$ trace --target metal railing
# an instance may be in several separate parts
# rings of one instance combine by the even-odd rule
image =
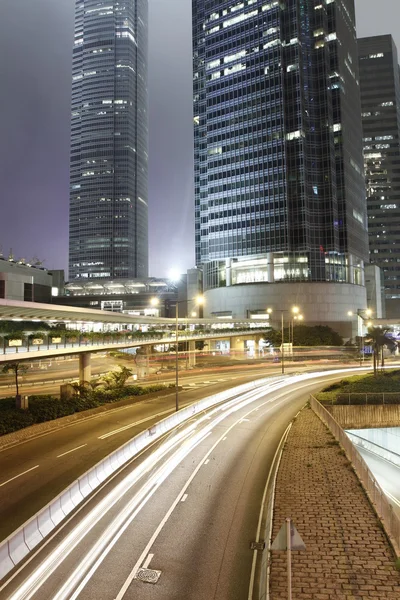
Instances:
[[[36,344],[30,343],[27,339],[21,340],[21,345],[6,345],[6,341],[3,337],[2,349],[0,346],[0,354],[12,356],[16,357],[20,353],[28,353],[32,354],[52,350],[61,350],[60,354],[65,354],[65,350],[90,351],[90,350],[134,347],[138,347],[144,345],[160,345],[167,344],[174,345],[176,342],[174,333],[167,332],[159,337],[143,335],[139,338],[127,336],[122,336],[116,339],[107,339],[106,334],[103,339],[98,338],[91,340],[89,336],[83,335],[72,341],[65,338],[54,344],[49,339],[40,344]],[[213,339],[223,339],[231,337],[247,335],[252,336],[265,334],[265,329],[249,329],[249,331],[232,329],[232,332],[228,332],[219,333],[218,330],[211,332],[179,332],[179,342],[199,341]]]
[[[391,405],[400,404],[400,392],[385,392],[379,393],[375,392],[365,393],[360,393],[356,392],[350,393],[344,393],[342,392],[337,395],[335,401],[332,397],[330,404],[335,405]]]
[[[344,431],[330,413],[317,401],[315,397],[311,396],[310,403],[313,410],[327,426],[345,451],[347,457],[351,462],[359,479],[367,493],[372,504],[393,547],[397,557],[400,558],[400,520],[394,511],[385,494],[365,462]]]

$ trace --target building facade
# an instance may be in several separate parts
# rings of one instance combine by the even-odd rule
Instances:
[[[272,289],[271,285],[294,284],[317,283],[359,286],[356,303],[365,302],[364,264],[368,259],[368,242],[362,148],[362,133],[354,0],[320,2],[291,0],[285,2],[258,0],[193,0],[193,44],[195,167],[195,213],[196,263],[204,269],[204,287],[218,297],[217,288],[252,284],[255,298],[251,306],[255,311],[265,306],[270,292],[275,299],[286,295],[283,288]],[[225,312],[235,309],[228,302],[224,302]],[[220,304],[211,302],[217,312]]]
[[[0,256],[0,299],[31,302],[50,303],[52,300],[52,292],[55,288],[55,284],[52,273],[41,267],[28,264],[23,260],[6,259]],[[58,277],[60,272],[56,272]]]
[[[400,79],[397,50],[391,35],[360,38],[358,43],[363,129],[364,156],[367,191],[367,205],[369,226],[370,262],[380,267],[384,275],[385,298],[389,300],[400,299]]]
[[[148,278],[110,281],[102,280],[85,280],[70,282],[65,286],[65,296],[53,299],[53,303],[69,306],[104,310],[122,313],[134,316],[145,316],[174,318],[176,302],[181,302],[182,311],[179,316],[187,317],[186,304],[186,277],[176,283],[164,279]]]
[[[75,0],[75,31],[73,57],[71,124],[69,280],[102,279],[124,279],[148,276],[148,127],[147,100],[147,64],[148,0]]]

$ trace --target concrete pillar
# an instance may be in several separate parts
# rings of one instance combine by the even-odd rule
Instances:
[[[360,282],[362,286],[365,286],[365,266],[364,261],[360,261],[361,275],[361,280]]]
[[[231,268],[232,260],[231,258],[227,258],[226,261],[226,287],[230,287],[232,285],[231,272]]]
[[[189,360],[188,365],[190,369],[196,365],[196,354],[195,341],[189,341],[189,352],[188,350]]]
[[[145,354],[138,355],[136,363],[137,365],[137,374],[139,380],[148,376],[150,372],[150,357],[153,350],[153,346],[149,345],[145,345]]]
[[[274,281],[274,262],[273,253],[269,252],[268,254],[267,252],[267,279],[269,283],[273,283]]]
[[[231,359],[233,359],[242,360],[243,359],[245,355],[244,348],[244,338],[234,336],[236,337],[230,337],[230,355]]]
[[[349,279],[349,283],[354,284],[354,269],[353,256],[350,254],[348,254],[348,261]]]
[[[79,354],[79,381],[81,385],[85,382],[90,382],[91,378],[91,352],[84,352]]]

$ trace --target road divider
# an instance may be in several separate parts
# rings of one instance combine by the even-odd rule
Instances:
[[[172,414],[137,435],[85,473],[58,496],[0,544],[0,579],[2,579],[17,565],[78,506],[86,498],[109,477],[144,449],[162,436],[193,416],[212,407],[233,399],[239,395],[265,386],[265,394],[285,383],[294,383],[333,374],[346,373],[354,371],[354,369],[342,369],[338,370],[283,377],[277,376],[256,380],[207,397]]]
[[[57,497],[0,544],[0,579],[2,579],[17,565],[79,505],[87,497],[111,475],[151,443],[186,420],[202,411],[245,392],[268,384],[272,384],[282,381],[282,377],[273,377],[250,382],[229,390],[215,394],[170,415],[139,434],[100,462],[80,477]]]

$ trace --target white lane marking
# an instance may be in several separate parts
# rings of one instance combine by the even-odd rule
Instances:
[[[181,502],[185,502],[188,496],[188,494],[184,494],[184,495],[181,500]]]
[[[37,465],[15,476],[4,482],[0,484],[0,488],[1,487],[16,479],[33,470],[39,467],[39,465]]]
[[[148,555],[145,561],[142,566],[143,569],[147,569],[149,566],[151,561],[154,556],[154,554],[148,554]]]
[[[287,427],[275,452],[270,468],[265,486],[261,503],[256,535],[256,542],[260,542],[260,535],[262,523],[262,518],[264,514],[267,494],[270,486],[270,479],[274,472],[275,462],[280,452],[282,452],[282,440],[287,438],[289,432],[292,426],[292,421]],[[254,550],[253,553],[251,573],[249,587],[248,600],[253,600],[253,593],[257,560],[257,550]],[[273,489],[271,501],[273,507],[275,491]]]
[[[57,456],[57,458],[62,457],[77,450],[86,446],[88,445],[86,444],[82,444],[84,445],[81,445],[68,451],[61,454]]]
[[[247,422],[251,421],[250,420],[250,419],[245,418],[241,420],[240,423]]]
[[[136,575],[139,568],[151,548],[184,494],[204,463],[202,460],[194,470],[170,507],[162,520],[159,524],[125,582],[120,591],[114,600],[122,600]],[[263,402],[259,408],[269,404],[273,403],[268,412],[276,408],[287,400],[286,396],[294,393],[294,391],[285,390],[285,391]],[[250,398],[244,402],[239,400],[237,402],[241,408],[257,400],[276,392],[281,388],[267,390],[259,390],[253,395],[249,394]],[[227,439],[220,436],[205,455],[208,458],[223,439]],[[234,429],[241,419],[239,419],[227,428],[227,433]],[[296,391],[309,387],[309,382],[304,385],[300,385]],[[250,415],[255,411],[254,407],[246,413],[245,416]],[[236,401],[228,401],[228,404]],[[257,394],[261,391],[260,395]]]
[[[167,470],[163,466],[161,469],[161,480],[159,477],[160,471],[153,476],[154,483],[150,483],[147,487],[150,491],[142,490],[137,494],[142,496],[140,503],[134,511],[127,519],[123,513],[129,514],[131,510],[130,502],[120,516],[120,522],[124,524],[119,529],[115,534],[113,525],[110,526],[109,530],[108,541],[105,537],[106,533],[101,536],[99,541],[92,549],[61,589],[53,598],[53,600],[79,600],[81,592],[106,557],[132,522],[143,507],[172,471],[167,471],[172,466],[167,464],[172,460],[170,458],[166,465]],[[81,577],[81,571],[85,572],[86,564],[92,559],[91,555],[95,554],[99,545],[102,552],[80,583],[71,596],[72,587],[76,584],[77,577]],[[212,433],[210,432],[196,440],[193,436],[191,440],[193,449]],[[171,468],[173,470],[182,459],[177,456],[187,451],[181,447],[172,459],[179,461]],[[140,564],[137,566],[136,573],[139,568],[147,553],[142,553]],[[190,442],[191,432],[188,437],[186,432],[187,442]]]
[[[224,437],[222,441],[225,441],[227,438],[228,437]]]
[[[208,458],[205,462],[204,460],[204,465],[206,465],[210,462]]]
[[[26,582],[18,591],[18,598],[22,598],[21,594],[25,593],[27,585],[31,585],[31,590],[29,596],[30,598],[43,583],[43,572],[47,569],[49,570],[44,579],[47,580],[49,576],[54,570],[56,568],[55,565],[49,567],[42,564],[36,571],[36,577],[37,579],[41,578],[41,584]],[[259,386],[261,387],[251,391],[244,394],[244,397],[247,398],[243,405],[243,396],[240,402],[241,408],[248,404],[260,398],[264,394],[269,395],[267,391],[273,392],[277,391],[276,386],[272,389],[272,386],[266,386],[271,389],[267,390],[264,389],[264,386]],[[116,538],[115,537],[113,541],[110,548],[117,542],[119,538],[132,521],[154,492],[153,489],[148,495],[142,502],[136,510],[134,515],[130,517],[123,527],[122,531],[120,531]],[[64,558],[69,555],[72,550],[73,550],[80,540],[76,540],[72,545],[68,539],[67,541],[61,544],[62,548],[61,548],[59,553],[64,554]],[[196,469],[192,476],[184,488],[176,499],[173,507],[171,507],[171,512],[176,505],[193,478],[201,467],[203,463],[200,463]],[[41,549],[34,552],[26,562],[25,567],[27,563],[32,561],[39,553],[59,532],[56,532],[47,539]],[[151,446],[158,444],[160,440],[155,440],[154,442],[144,449],[136,456],[129,460],[125,467],[130,464],[136,461],[140,455],[144,454]],[[10,578],[7,582],[0,587],[0,591],[4,589],[21,571],[23,567],[19,567]],[[262,406],[271,402],[275,401],[284,396],[289,392],[287,390],[283,393],[274,398],[268,400],[263,403]],[[94,523],[90,523],[90,530],[98,521],[98,520],[104,516],[104,513],[100,511],[102,516],[97,517],[98,510],[96,510],[96,520]],[[217,444],[221,441],[221,437],[216,443],[209,451],[204,458],[208,457],[212,452],[215,448]],[[109,480],[98,488],[100,489],[95,490],[95,495],[108,484],[110,480]],[[80,508],[87,505],[90,502],[91,498],[89,498],[82,504]],[[70,516],[65,522],[62,527],[66,524],[72,521],[73,517],[74,516]],[[326,382],[337,379],[337,373],[334,378],[327,378]],[[119,474],[119,470],[118,472],[112,475],[110,479],[114,479]],[[221,410],[221,407],[217,407],[213,409],[213,412],[217,412]],[[258,394],[261,390],[263,392],[259,397],[257,393],[254,397],[254,393],[257,389]],[[235,398],[228,403],[233,404],[239,400]],[[141,560],[143,560],[147,553],[143,553],[141,554]],[[194,445],[198,445],[205,438],[203,437]],[[227,430],[229,431],[236,425],[238,421]],[[342,370],[339,372],[348,372],[352,370],[348,369],[346,370]],[[308,384],[301,386],[300,389],[304,387],[309,387],[309,382]],[[98,566],[96,564],[92,570],[94,572]],[[85,582],[82,582],[80,588],[85,585]],[[79,532],[75,533],[75,537],[79,536]],[[277,403],[278,405],[285,401],[283,400]],[[59,548],[58,547],[54,553],[58,553]],[[100,557],[100,563],[101,563],[104,557]],[[78,587],[77,594],[81,593]],[[186,437],[189,432],[186,432],[184,437]],[[129,487],[134,484],[131,481]],[[36,586],[35,591],[32,586],[32,585]],[[74,594],[73,598],[77,598],[76,594]],[[112,506],[117,500],[114,499]],[[147,552],[151,549],[148,546]],[[322,373],[326,377],[327,373]],[[246,414],[251,414],[252,410]],[[77,529],[82,529],[79,525]],[[88,575],[90,579],[92,573]],[[238,407],[233,409],[234,410],[238,410]],[[210,431],[206,436],[210,435]],[[56,564],[57,561],[52,561]],[[72,536],[69,534],[68,538]],[[189,405],[188,402],[185,406]],[[156,450],[156,454],[159,452]],[[136,567],[136,573],[138,568]],[[165,433],[164,435],[168,437]],[[129,477],[126,479],[130,479]],[[150,545],[151,548],[151,542]]]
[[[175,409],[170,408],[155,415],[151,415],[138,421],[132,423],[98,437],[98,439],[105,439],[109,437],[125,431],[128,429],[136,426],[158,417],[174,411]]]

